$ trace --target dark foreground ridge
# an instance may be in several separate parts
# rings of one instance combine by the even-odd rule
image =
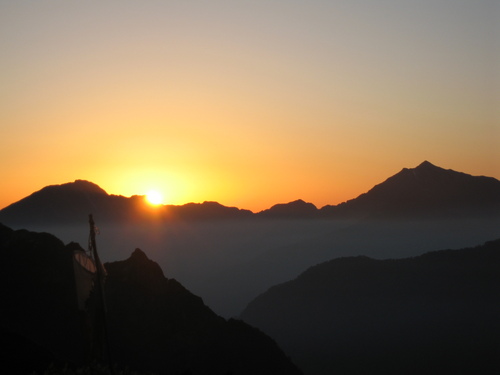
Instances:
[[[105,264],[108,275],[105,284],[111,357],[113,363],[136,370],[170,374],[301,374],[273,340],[258,330],[240,321],[232,319],[227,321],[211,311],[200,298],[192,294],[174,279],[165,278],[160,267],[137,248],[127,260]],[[60,365],[81,366],[85,360],[84,332],[88,333],[89,327],[82,329],[81,313],[77,308],[71,251],[79,245],[72,243],[66,246],[53,235],[22,230],[15,231],[0,224],[0,292],[2,297],[0,341],[8,343],[10,355],[2,361],[2,368],[12,368],[11,373],[30,373],[35,370],[42,371],[52,362]],[[95,304],[91,297],[90,305]]]
[[[384,218],[418,218],[483,217],[500,216],[500,181],[490,177],[474,176],[438,167],[426,161],[415,168],[406,168],[356,198],[337,205],[328,205],[320,209],[315,206],[300,199],[292,202],[277,204],[268,209],[255,214],[248,210],[224,206],[216,202],[190,203],[183,205],[167,205],[156,207],[149,206],[142,196],[125,197],[107,194],[104,190],[91,182],[80,180],[60,185],[47,186],[31,195],[0,210],[0,221],[10,226],[24,228],[39,224],[64,224],[77,223],[91,211],[103,222],[109,221],[120,222],[157,222],[201,220],[234,220],[256,218],[274,219],[357,218],[379,219]]]
[[[500,239],[474,248],[431,252],[418,257],[395,260],[375,260],[364,256],[340,258],[312,267],[292,281],[273,287],[250,303],[240,317],[247,322],[261,329],[276,339],[278,343],[307,374],[467,374],[478,373],[487,374],[500,373],[500,297]]]

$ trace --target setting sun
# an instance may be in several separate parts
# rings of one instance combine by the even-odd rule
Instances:
[[[150,204],[154,205],[158,205],[163,203],[163,195],[157,191],[151,190],[152,191],[148,191],[146,195],[146,199]]]

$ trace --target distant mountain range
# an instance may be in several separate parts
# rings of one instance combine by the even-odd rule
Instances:
[[[357,198],[335,206],[326,206],[321,209],[322,214],[328,216],[367,217],[375,218],[386,217],[445,217],[495,215],[500,215],[500,181],[494,178],[481,176],[472,176],[467,174],[441,168],[426,161],[412,169],[405,168],[401,171]]]
[[[251,211],[238,209],[233,207],[226,207],[214,202],[205,202],[201,204],[189,203],[181,206],[169,205],[158,207],[153,207],[147,204],[143,196],[133,196],[129,198],[115,195],[109,195],[97,185],[91,182],[83,180],[77,180],[72,183],[48,186],[5,208],[0,211],[0,222],[13,226],[21,226],[44,223],[62,223],[66,224],[82,222],[82,217],[86,217],[91,213],[102,222],[110,221],[121,222],[148,221],[167,221],[173,219],[182,220],[205,219],[219,219],[239,217],[247,217],[252,215]]]
[[[137,248],[127,260],[105,264],[107,275],[105,286],[109,338],[112,363],[139,371],[172,374],[283,374],[298,375],[302,373],[290,361],[271,338],[241,321],[223,319],[211,311],[198,296],[192,294],[175,280],[166,278],[159,265],[147,258],[144,252]],[[46,369],[50,363],[73,366],[84,363],[85,336],[97,328],[87,323],[92,319],[78,310],[73,269],[73,250],[80,248],[75,242],[66,245],[50,234],[11,229],[0,224],[0,292],[2,304],[0,311],[0,342],[6,344],[9,356],[2,359],[2,370],[14,374],[26,374]],[[89,307],[96,304],[93,293]]]
[[[273,287],[252,301],[240,316],[243,320],[261,329],[275,339],[299,366],[309,375],[344,374],[487,374],[500,373],[500,297],[500,239],[474,248],[430,252],[418,257],[395,260],[376,260],[364,256],[339,258],[312,267],[293,280]]]
[[[166,205],[159,207],[152,207],[146,204],[143,196],[133,196],[129,198],[108,194],[98,186],[90,182],[81,180],[60,185],[47,186],[31,195],[0,210],[0,221],[8,225],[25,227],[27,225],[43,223],[73,223],[80,222],[91,212],[100,222],[109,221],[125,222],[144,221],[272,218],[394,218],[480,216],[500,216],[500,181],[492,177],[474,176],[441,168],[426,161],[415,168],[403,170],[356,198],[337,205],[328,205],[319,209],[311,203],[307,203],[302,200],[276,205],[266,210],[256,213],[242,209],[224,206],[216,202],[190,203],[183,205]]]

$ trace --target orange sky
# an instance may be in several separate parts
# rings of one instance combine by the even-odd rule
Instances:
[[[397,1],[393,0],[340,2],[312,1],[305,2],[272,1],[210,2],[108,1],[104,4],[41,0],[36,2],[0,2],[0,127],[0,166],[3,178],[0,187],[0,209],[48,185],[86,179],[98,184],[109,193],[128,196],[158,189],[164,194],[166,203],[179,204],[210,200],[255,211],[300,198],[320,206],[350,200],[405,167],[414,167],[425,159],[444,168],[500,178],[499,59],[497,5],[488,1]]]

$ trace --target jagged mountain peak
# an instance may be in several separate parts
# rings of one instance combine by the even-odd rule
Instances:
[[[141,249],[137,248],[133,251],[133,252],[130,257],[131,260],[138,261],[149,261],[149,259],[147,256]]]
[[[445,169],[438,166],[426,160],[425,160],[417,166],[413,168],[405,168],[400,172],[409,172],[414,176],[418,176],[422,174],[428,175],[432,174],[436,175],[439,174],[443,174],[456,173],[460,173],[449,169]]]
[[[425,184],[427,189],[433,189],[437,190],[444,189],[459,189],[464,187],[464,185],[477,185],[484,183],[484,179],[492,180],[490,182],[497,181],[493,178],[488,178],[481,176],[475,176],[449,169],[445,169],[435,165],[426,160],[414,168],[404,168],[398,173],[390,177],[382,183],[375,186],[371,191],[383,188],[396,187],[401,190],[415,189],[420,185]]]
[[[425,160],[414,169],[432,168],[437,168],[441,169],[441,168],[436,166],[430,162],[426,160]]]
[[[145,274],[149,277],[153,277],[159,279],[164,278],[164,274],[161,268],[157,263],[150,259],[148,257],[145,252],[138,248],[136,248],[131,255],[127,260],[123,261],[128,268],[132,268],[141,273],[141,274]]]
[[[322,209],[322,213],[327,216],[372,217],[407,217],[424,216],[428,217],[466,215],[498,215],[500,204],[500,181],[490,177],[476,176],[439,167],[426,160],[414,168],[405,168],[356,198],[336,206],[326,206]]]
[[[128,259],[107,264],[105,268],[110,268],[114,270],[120,270],[119,274],[121,275],[122,282],[131,283],[154,290],[159,288],[154,286],[162,285],[160,284],[166,279],[160,266],[155,262],[149,259],[145,253],[137,247]]]
[[[443,174],[441,175],[452,173],[460,173],[449,169],[445,169],[438,166],[426,160],[413,168],[404,168],[398,173],[388,178],[385,182],[390,181],[394,179],[402,176],[414,178],[414,177],[419,176],[423,174],[425,175],[432,174],[436,175]]]

